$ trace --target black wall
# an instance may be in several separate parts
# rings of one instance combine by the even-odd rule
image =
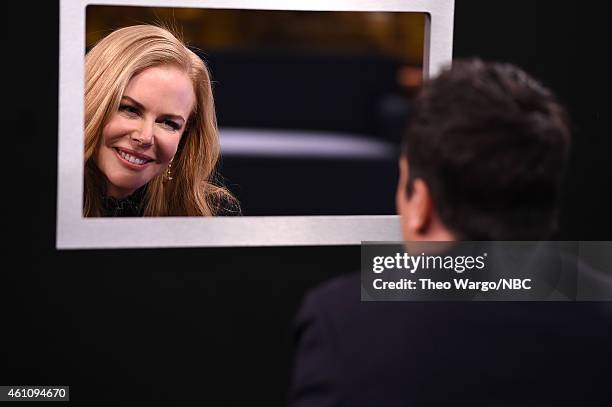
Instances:
[[[2,247],[0,334],[3,343],[0,353],[0,384],[71,385],[72,405],[134,405],[136,400],[151,405],[218,401],[214,405],[283,405],[291,357],[290,323],[304,292],[321,281],[359,267],[359,247],[74,251],[54,251],[55,238],[59,13],[57,3],[43,1],[34,8],[28,2],[19,10],[10,10],[4,17],[19,23],[8,41],[2,61],[13,71],[5,76],[5,101],[11,106],[8,133],[4,134],[2,229],[5,241]],[[610,67],[603,32],[604,7],[595,1],[514,1],[458,0],[456,5],[454,57],[473,56],[516,63],[543,80],[568,104],[576,129],[575,148],[563,206],[560,239],[606,240],[610,237],[609,163],[610,137],[607,130],[609,106],[605,93]]]

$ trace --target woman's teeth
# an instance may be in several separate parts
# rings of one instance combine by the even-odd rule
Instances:
[[[120,156],[131,163],[141,165],[145,164],[148,160],[141,159],[124,152],[124,151],[119,150],[119,154],[122,155]]]

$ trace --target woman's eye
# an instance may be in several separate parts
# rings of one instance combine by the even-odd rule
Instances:
[[[177,123],[171,120],[164,120],[162,123],[162,124],[175,131],[179,129],[180,129],[180,125]]]
[[[138,109],[132,106],[128,105],[120,105],[119,110],[119,111],[127,113],[129,115],[138,115],[139,113]]]

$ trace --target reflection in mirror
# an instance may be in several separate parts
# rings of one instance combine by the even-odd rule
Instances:
[[[242,215],[382,215],[395,213],[392,200],[397,178],[397,150],[402,131],[409,116],[411,100],[422,80],[426,15],[422,13],[397,12],[284,11],[98,6],[89,5],[86,16],[87,50],[118,28],[142,24],[162,25],[171,29],[204,61],[210,70],[221,152],[215,183],[226,188],[239,203]]]

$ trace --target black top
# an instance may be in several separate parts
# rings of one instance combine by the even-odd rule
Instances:
[[[139,217],[143,216],[144,210],[143,199],[146,188],[142,187],[128,197],[120,199],[108,196],[102,196],[102,217]]]
[[[125,198],[120,199],[108,196],[102,196],[102,217],[142,217],[144,214],[144,197],[146,190],[146,186],[139,189],[131,195]],[[219,206],[216,210],[217,212],[215,216],[240,216],[241,214],[240,206],[229,201],[226,201],[223,206]]]
[[[307,296],[297,319],[296,331],[297,347],[290,399],[291,407],[424,406],[445,405],[496,406],[611,405],[603,403],[610,395],[610,367],[612,363],[612,303],[532,302],[360,302],[361,285],[359,273],[332,281],[313,291]]]

